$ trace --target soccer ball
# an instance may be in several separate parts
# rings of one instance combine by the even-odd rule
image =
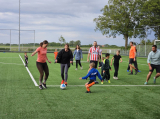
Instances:
[[[66,85],[65,84],[61,84],[60,87],[63,91],[66,87]]]

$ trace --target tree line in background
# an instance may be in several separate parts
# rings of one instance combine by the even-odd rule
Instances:
[[[102,15],[97,18],[93,19],[96,24],[95,32],[96,31],[98,30],[102,32],[102,34],[111,37],[111,36],[116,37],[116,35],[123,35],[125,40],[125,47],[127,50],[128,43],[128,39],[133,37],[137,38],[136,37],[143,39],[147,36],[146,31],[151,28],[155,33],[154,35],[156,39],[160,39],[160,0],[109,0],[108,3],[108,5],[105,5],[104,8],[101,9]]]

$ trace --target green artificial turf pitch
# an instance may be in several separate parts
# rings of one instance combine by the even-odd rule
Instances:
[[[130,76],[127,71],[128,60],[128,56],[121,56],[124,62],[120,63],[119,76],[119,80],[114,80],[113,77],[114,69],[112,65],[111,78],[111,83],[109,84],[105,81],[103,85],[99,84],[95,85],[91,88],[92,94],[86,94],[85,92],[86,90],[84,84],[89,80],[80,80],[79,77],[86,76],[89,65],[86,61],[87,56],[88,55],[84,54],[84,59],[82,60],[83,70],[80,70],[80,66],[76,72],[75,69],[75,64],[69,68],[69,72],[68,85],[66,90],[61,90],[59,86],[61,82],[60,71],[60,64],[54,64],[54,57],[53,53],[48,53],[48,58],[52,61],[52,65],[48,63],[49,69],[49,77],[47,81],[48,89],[41,90],[35,86],[22,62],[19,56],[19,53],[0,53],[0,118],[5,119],[68,119],[160,119],[160,105],[159,101],[160,97],[160,81],[158,78],[156,84],[153,84],[153,79],[155,72],[153,74],[149,82],[149,86],[143,86],[149,69],[146,62],[146,58],[137,58],[139,70],[140,68],[141,72],[136,75]],[[28,53],[29,59],[29,70],[38,84],[39,80],[39,73],[37,69],[36,64],[37,54],[33,58]],[[20,54],[24,61],[24,54],[20,53]],[[97,77],[97,81],[101,82],[100,81]],[[112,57],[111,55],[110,61]]]

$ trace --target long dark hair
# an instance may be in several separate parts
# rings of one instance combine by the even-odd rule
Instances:
[[[68,50],[70,50],[69,45],[68,43],[64,44],[68,46]]]
[[[78,49],[81,50],[80,46],[78,45],[77,44],[75,50],[77,50],[77,45],[78,47]]]
[[[48,44],[48,42],[49,41],[45,40],[44,41],[40,43],[41,48],[43,45],[44,44]]]

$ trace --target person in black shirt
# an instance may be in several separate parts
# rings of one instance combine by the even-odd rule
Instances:
[[[28,67],[28,59],[27,52],[23,53],[26,55],[24,55],[25,61],[25,67]]]
[[[58,63],[62,64],[61,65],[61,74],[62,80],[61,84],[65,83],[66,87],[67,86],[68,72],[69,66],[70,68],[70,63],[73,64],[73,56],[72,52],[69,48],[69,44],[65,44],[65,48],[61,50],[58,54],[55,62]],[[65,71],[65,78],[64,75],[64,69]]]
[[[118,79],[118,73],[119,65],[119,60],[121,60],[120,62],[122,62],[122,58],[119,54],[120,54],[120,53],[119,49],[116,53],[116,55],[114,55],[111,61],[111,65],[112,67],[113,58],[114,60],[114,67],[115,71],[113,79]]]

